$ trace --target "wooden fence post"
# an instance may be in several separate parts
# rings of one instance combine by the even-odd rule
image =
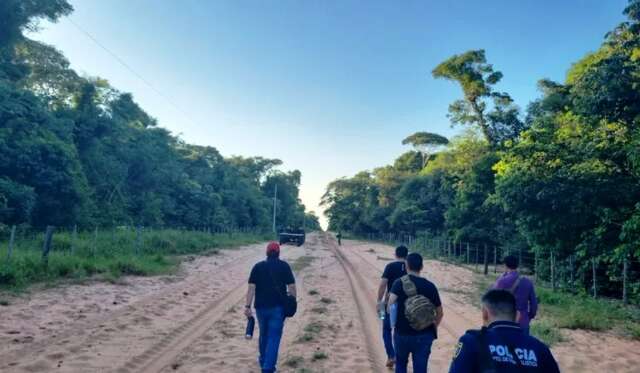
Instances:
[[[520,267],[523,268],[524,268],[524,266],[522,260],[522,247],[519,247],[518,258],[518,262]]]
[[[138,226],[136,228],[136,242],[135,249],[136,255],[139,255],[141,247],[141,228],[142,227]]]
[[[488,248],[486,244],[484,244],[484,274],[485,276],[488,275]]]
[[[623,302],[624,304],[628,304],[627,282],[628,261],[628,256],[626,253],[623,260]]]
[[[14,245],[15,239],[16,227],[14,224],[11,229],[9,244],[8,248],[7,259],[8,261],[11,260]]]
[[[551,251],[550,256],[550,268],[551,286],[552,290],[556,291],[556,283],[555,258],[554,253],[555,252]]]
[[[96,226],[94,230],[93,244],[92,247],[92,254],[94,257],[96,256],[97,248],[98,230],[98,227]]]
[[[574,264],[573,255],[571,255],[569,256],[570,274],[570,286],[573,286],[574,282]]]
[[[596,260],[594,257],[592,260],[592,269],[593,285],[592,283],[593,289],[593,298],[597,298],[597,292],[596,265]]]
[[[536,284],[538,281],[538,263],[539,259],[538,258],[539,256],[538,251],[540,250],[536,249],[535,248],[534,255],[534,273]]]
[[[54,227],[52,226],[48,226],[47,225],[43,243],[42,259],[46,266],[48,263],[48,257],[51,250],[51,246],[53,234]]]
[[[466,250],[466,264],[469,264],[470,262],[470,246],[468,242],[467,241]]]
[[[75,252],[75,248],[77,237],[77,225],[74,225],[74,226],[71,238],[71,246],[70,248],[72,256]]]
[[[480,246],[476,245],[476,249],[475,262],[475,268],[476,272],[478,270],[479,260],[479,247]]]

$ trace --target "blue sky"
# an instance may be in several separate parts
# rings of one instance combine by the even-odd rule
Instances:
[[[622,12],[627,0],[543,0],[307,1],[264,1],[70,0],[76,11],[69,17],[154,86],[153,90],[64,18],[56,24],[43,24],[43,29],[31,37],[56,46],[70,59],[73,68],[84,74],[108,79],[115,88],[133,93],[136,100],[166,128],[191,143],[216,146],[224,155],[260,155],[284,160],[283,169],[300,169],[303,175],[301,197],[308,209],[319,211],[318,203],[329,181],[389,163],[406,149],[400,140],[419,129],[451,136],[461,130],[450,126],[446,116],[448,104],[460,96],[460,89],[452,83],[431,78],[431,69],[453,54],[484,47],[490,62],[505,74],[499,88],[510,93],[522,108],[538,96],[535,83],[543,77],[562,81],[571,63],[599,47],[605,33],[623,20]]]

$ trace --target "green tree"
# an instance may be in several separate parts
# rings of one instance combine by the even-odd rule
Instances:
[[[492,65],[487,62],[484,50],[472,50],[459,55],[455,55],[440,64],[431,73],[436,78],[444,78],[459,83],[463,91],[464,99],[458,100],[449,106],[449,117],[454,124],[464,124],[476,126],[480,129],[491,146],[495,148],[505,141],[516,138],[523,129],[525,124],[518,119],[518,110],[508,93],[494,91],[494,87],[503,77],[502,73],[494,70]]]
[[[0,47],[7,46],[22,38],[22,33],[26,30],[32,31],[36,29],[40,20],[45,19],[51,22],[55,22],[61,17],[70,14],[73,10],[72,6],[65,0],[3,0],[0,4]]]
[[[448,139],[445,137],[437,134],[426,132],[417,132],[402,140],[403,145],[411,144],[422,157],[422,169],[428,161],[430,156],[436,151],[449,143]]]

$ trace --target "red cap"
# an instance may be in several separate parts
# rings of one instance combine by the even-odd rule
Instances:
[[[269,256],[275,254],[279,254],[280,250],[280,246],[277,242],[271,241],[267,246],[267,251],[266,249],[267,256]]]

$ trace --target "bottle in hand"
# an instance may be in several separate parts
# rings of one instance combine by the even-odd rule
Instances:
[[[379,302],[377,306],[378,316],[378,317],[380,320],[384,320],[386,315],[386,306],[385,302]]]
[[[255,325],[255,320],[254,316],[252,316],[247,319],[247,325],[246,329],[245,338],[248,340],[252,339],[254,331]]]

